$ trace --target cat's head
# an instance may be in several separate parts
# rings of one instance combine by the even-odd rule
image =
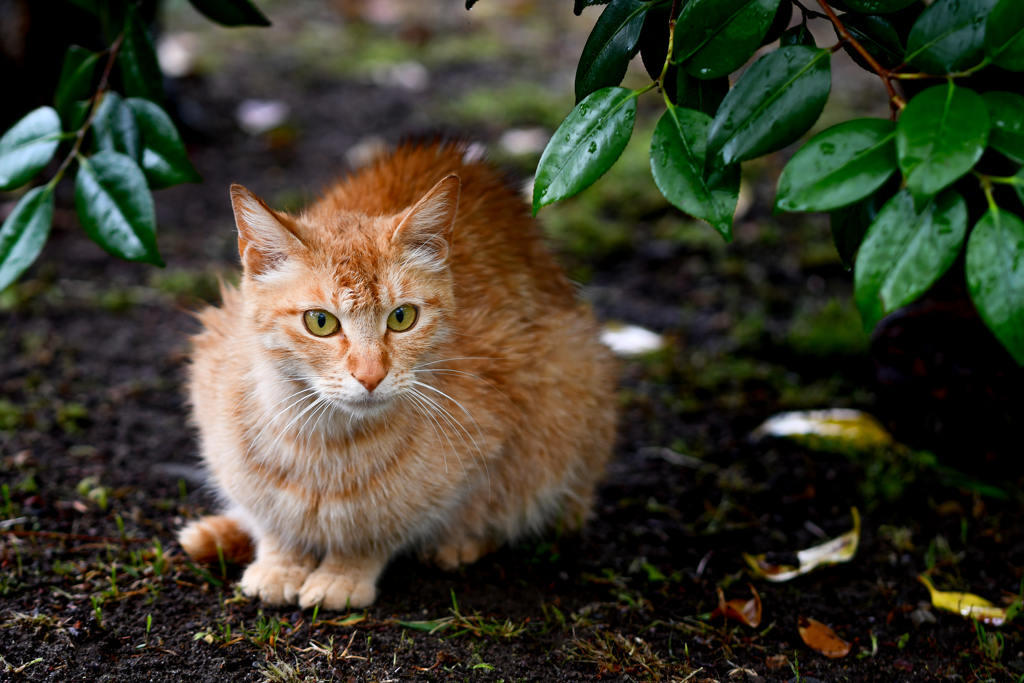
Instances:
[[[393,215],[371,216],[326,208],[321,205],[299,216],[277,213],[241,185],[233,185],[231,194],[239,238],[239,250],[244,271],[242,287],[245,305],[244,335],[256,335],[269,362],[280,374],[303,382],[334,406],[360,418],[376,414],[387,408],[416,382],[416,370],[447,337],[454,302],[453,287],[448,265],[461,180],[454,173],[442,179],[414,205]]]

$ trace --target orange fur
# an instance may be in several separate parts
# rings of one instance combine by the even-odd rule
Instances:
[[[409,144],[341,182],[300,216],[277,215],[239,185],[232,188],[244,275],[240,289],[225,288],[223,305],[200,313],[206,331],[196,336],[189,390],[205,463],[227,509],[223,516],[196,521],[180,534],[184,548],[197,559],[208,558],[226,518],[256,542],[256,558],[241,579],[243,591],[272,603],[322,604],[329,609],[364,606],[375,599],[377,577],[394,554],[411,549],[447,568],[473,561],[496,546],[548,528],[560,519],[573,528],[589,515],[593,491],[610,455],[615,429],[614,359],[599,342],[596,323],[547,249],[522,200],[484,163],[463,163],[464,149],[455,144]],[[303,314],[310,310],[330,311],[340,321],[339,333],[317,338],[304,327]],[[385,326],[389,313],[401,304],[418,308],[416,322],[400,333]]]

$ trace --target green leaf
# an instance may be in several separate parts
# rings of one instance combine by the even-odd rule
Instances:
[[[584,8],[592,6],[609,4],[610,0],[575,0],[574,5],[574,13],[576,16],[580,16]]]
[[[991,129],[989,135],[989,145],[1003,154],[1018,164],[1024,164],[1024,96],[1015,93],[1002,91],[985,92],[982,96],[989,113]]]
[[[968,241],[966,259],[966,277],[971,298],[986,325],[1020,365],[1024,365],[1024,221],[1011,212],[995,208],[989,210],[976,224]]]
[[[802,23],[786,30],[780,37],[780,47],[799,45],[813,47],[817,47],[814,38],[806,24]]]
[[[870,331],[883,316],[913,301],[926,291],[954,262],[962,247],[967,226],[967,204],[957,192],[950,190],[931,200],[921,213],[915,210],[914,196],[904,189],[885,204],[870,227],[857,255],[854,272],[856,302],[866,331]]]
[[[884,119],[862,118],[838,124],[818,134],[794,154],[783,170],[779,178],[776,202],[777,209],[784,211],[829,211],[861,200],[882,186],[897,169],[895,142],[895,123]]]
[[[143,172],[131,158],[118,152],[106,150],[87,158],[81,158],[75,184],[75,201],[80,222],[89,236],[109,253],[127,260],[144,262],[160,266],[164,265],[157,250],[155,208]]]
[[[157,59],[147,28],[139,16],[135,6],[128,5],[125,16],[123,42],[118,54],[125,94],[132,97],[144,97],[160,104],[164,98],[162,78]]]
[[[650,152],[651,169],[657,186],[664,196],[676,207],[692,216],[706,221],[720,233],[727,242],[731,241],[733,216],[737,205],[739,186],[739,174],[734,174],[715,185],[710,185],[704,177],[707,132],[712,119],[705,114],[694,110],[669,107],[658,123],[653,134]]]
[[[68,49],[65,56],[54,99],[54,105],[62,120],[66,123],[70,123],[73,115],[73,106],[76,101],[88,98],[92,93],[92,83],[96,65],[100,55],[92,52],[76,45],[72,45]]]
[[[1024,167],[1013,177],[1015,181],[1013,187],[1021,203],[1024,204]]]
[[[0,228],[0,292],[5,289],[18,279],[39,256],[48,237],[54,212],[54,196],[52,190],[48,185],[32,189],[23,196]]]
[[[97,149],[118,151],[131,157],[137,163],[141,157],[140,133],[132,110],[116,92],[108,91],[104,94],[93,121],[93,129]]]
[[[691,75],[708,79],[726,76],[744,64],[760,45],[768,30],[777,10],[780,0],[690,0],[682,9],[676,27],[674,42],[674,62],[679,63]]]
[[[247,0],[190,0],[193,7],[213,21],[225,26],[270,26],[270,22],[262,12]],[[466,8],[470,9],[476,0],[467,1]]]
[[[201,177],[191,163],[174,123],[162,108],[148,100],[140,98],[130,98],[125,101],[134,113],[141,134],[142,146],[142,167],[151,189],[160,189],[186,182],[201,182]]]
[[[653,6],[646,12],[638,41],[638,47],[644,67],[652,80],[658,80],[667,57],[669,32],[668,20],[670,15],[670,7],[666,5]]]
[[[985,20],[998,0],[937,0],[922,13],[914,23],[907,41],[906,62],[927,73],[936,74],[953,73],[973,66],[981,62],[985,33]]]
[[[702,112],[710,116],[714,116],[729,91],[730,86],[728,77],[707,80],[696,78],[679,69],[677,74],[676,87],[676,103],[681,107]]]
[[[885,69],[894,69],[904,62],[904,50],[896,30],[892,23],[880,16],[870,15],[849,14],[843,16],[842,22],[853,38]],[[848,43],[843,43],[844,49],[859,66],[873,73],[873,69],[860,53]],[[837,38],[841,38],[837,28],[836,31]]]
[[[641,30],[649,4],[640,0],[612,0],[597,21],[585,45],[576,71],[575,90],[577,103],[598,89],[619,85],[626,72],[629,62],[636,53]]]
[[[758,59],[740,78],[725,98],[714,120],[709,134],[708,153],[716,165],[723,166],[777,151],[800,138],[817,120],[828,97],[831,85],[830,52],[805,46],[786,46],[778,49]]]
[[[533,206],[534,215],[542,207],[574,195],[590,186],[617,160],[631,137],[636,110],[636,91],[615,87],[598,90],[575,107],[562,123],[549,142],[539,162],[534,183]]]
[[[781,0],[766,34],[761,43],[762,46],[770,44],[779,39],[788,27],[792,17],[793,5],[791,0]]]
[[[868,14],[884,14],[894,12],[908,6],[918,0],[842,0],[847,10]],[[836,3],[830,2],[834,7]]]
[[[52,107],[41,107],[32,111],[21,119],[0,138],[0,192],[22,186],[47,166],[54,155],[60,142],[61,128],[60,118]]]
[[[1000,0],[992,11],[986,24],[984,43],[985,52],[995,65],[1011,71],[1024,71],[1024,4],[1017,0]]]
[[[891,196],[893,191],[886,191],[888,186],[884,186],[869,197],[854,204],[834,210],[830,214],[830,225],[834,244],[844,266],[848,270],[852,269],[855,256],[869,227],[874,221],[880,209]]]
[[[897,124],[897,150],[901,169],[906,179],[908,189],[918,197],[934,195],[970,171],[983,153],[988,140],[989,118],[984,100],[972,90],[954,86],[951,80],[947,85],[934,86],[920,93],[909,102]]]

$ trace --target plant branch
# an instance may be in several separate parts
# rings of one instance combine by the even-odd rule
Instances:
[[[895,90],[891,81],[893,75],[881,66],[877,61],[849,32],[832,9],[825,0],[817,0],[831,22],[844,41],[848,42],[865,60],[882,80],[888,92],[890,105],[894,119],[897,111],[901,111],[906,107],[906,102]]]
[[[123,42],[125,34],[121,33],[110,47],[108,59],[96,91],[93,96],[91,109],[88,116],[80,128],[75,133],[76,139],[74,146],[62,162],[55,175],[47,185],[52,189],[60,181],[71,161],[77,157],[82,146],[87,132],[93,122],[101,102],[101,95],[106,91],[109,78],[118,52]]]
[[[673,0],[672,6],[670,12],[668,25],[669,27],[669,38],[667,52],[665,62],[662,70],[657,80],[663,90],[664,88],[664,81],[673,56],[674,46],[674,34],[679,10],[680,0]]]

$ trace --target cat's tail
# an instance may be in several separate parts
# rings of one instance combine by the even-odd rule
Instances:
[[[253,555],[252,539],[235,518],[224,515],[203,516],[191,522],[178,533],[178,541],[189,556],[196,562],[206,564],[218,564],[222,559],[227,562],[244,565],[252,561]]]

